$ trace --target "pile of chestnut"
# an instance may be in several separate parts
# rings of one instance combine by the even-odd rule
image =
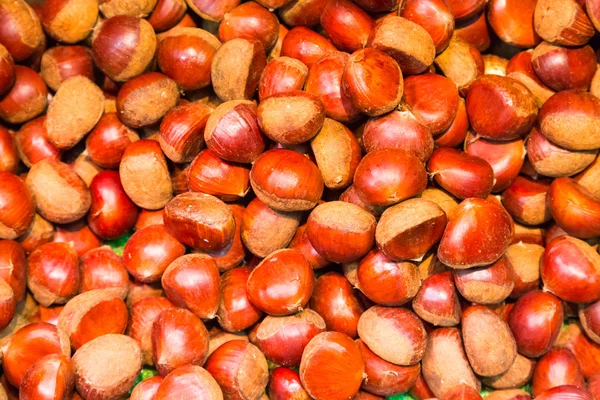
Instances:
[[[0,1],[0,400],[375,400],[402,394],[411,399],[468,400],[600,400],[600,71],[594,48],[600,28],[600,0],[47,0],[38,5],[19,0]]]

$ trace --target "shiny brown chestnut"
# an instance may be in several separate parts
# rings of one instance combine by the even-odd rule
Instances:
[[[436,48],[436,53],[442,52],[447,46],[452,36],[455,25],[454,17],[451,12],[446,1],[442,0],[406,0],[400,8],[398,15],[423,27],[429,34],[433,40]]]
[[[523,51],[513,56],[506,67],[506,76],[510,77],[519,81],[525,85],[533,94],[539,107],[543,105],[547,99],[553,95],[554,91],[548,87],[542,82],[533,69],[532,60],[532,55],[533,51]]]
[[[551,182],[547,180],[533,180],[519,175],[514,181],[502,194],[502,203],[509,213],[519,222],[529,225],[539,225],[549,221],[552,217],[549,209],[546,203],[546,194],[549,188]]]
[[[597,236],[600,231],[600,201],[586,189],[572,179],[568,178],[557,178],[552,183],[547,193],[547,200],[550,211],[557,225],[569,234],[579,238],[586,239]]]
[[[260,79],[258,90],[258,95],[261,102],[265,99],[275,94],[282,93],[288,93],[296,90],[300,90],[304,87],[309,71],[306,65],[300,61],[294,58],[282,56],[270,61],[264,69]]]
[[[235,38],[255,39],[260,41],[266,51],[272,48],[278,39],[279,29],[279,22],[276,16],[266,8],[254,1],[241,4],[225,14],[219,26],[219,38],[223,43]]]
[[[329,2],[323,11],[320,17],[320,21],[321,25],[334,45],[341,51],[352,52],[360,49],[366,47],[367,41],[375,23],[371,17],[361,8],[348,0],[335,0]]]
[[[0,118],[9,123],[18,124],[26,122],[40,115],[47,108],[47,88],[45,83],[38,73],[31,69],[23,66],[17,65],[15,68],[15,80],[12,86],[0,99]]]
[[[327,39],[321,35],[305,27],[299,26],[292,29],[287,33],[283,40],[281,50],[281,56],[285,56],[297,59],[305,64],[309,68],[321,58],[329,53],[337,50],[335,46]]]
[[[589,87],[596,71],[596,57],[593,49],[590,45],[572,49],[553,45],[546,42],[541,42],[536,48],[531,55],[532,65],[534,70],[537,75],[544,83],[555,91],[572,90],[587,90]]]
[[[487,14],[488,21],[491,27],[501,40],[508,44],[520,47],[531,47],[537,45],[541,40],[534,28],[533,18],[537,0],[510,0],[506,1],[496,0],[492,0],[488,3]]]
[[[122,123],[118,118],[116,114],[111,112],[103,115],[86,139],[86,149],[92,161],[102,168],[113,169],[118,167],[125,151],[128,145],[133,142],[140,139],[137,133]]]
[[[544,40],[566,46],[573,46],[584,45],[594,34],[594,27],[585,12],[583,1],[573,0],[538,0],[534,12],[534,27],[537,34],[541,36]]]

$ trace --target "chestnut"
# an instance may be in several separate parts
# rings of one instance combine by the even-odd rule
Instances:
[[[315,284],[313,294],[310,301],[310,307],[322,316],[325,322],[327,329],[343,333],[353,338],[357,338],[357,327],[358,321],[364,309],[348,281],[343,275],[333,272],[328,272],[318,278]]]
[[[462,311],[462,335],[466,353],[474,372],[481,376],[494,376],[507,372],[517,357],[517,349],[516,344],[508,324],[504,321],[493,311],[483,305],[473,305]]]
[[[90,250],[102,246],[102,242],[91,230],[85,222],[86,221],[82,219],[73,223],[62,225],[56,225],[56,233],[53,242],[62,242],[70,244],[76,251],[79,257],[81,257]]]
[[[534,12],[534,26],[536,33],[545,40],[549,42],[567,46],[573,46],[584,45],[595,33],[593,25],[586,14],[582,1],[572,0],[538,0]]]
[[[433,151],[426,168],[440,186],[459,199],[463,199],[476,197],[485,198],[490,194],[495,183],[494,172],[492,168],[488,162],[481,158],[452,148],[441,147]]]
[[[360,351],[351,338],[343,333],[335,332],[323,332],[314,337],[307,345],[303,353],[299,371],[301,382],[308,394],[313,398],[332,398],[332,394],[336,398],[352,398],[359,391],[365,370],[365,366]]]
[[[531,47],[537,45],[541,40],[534,28],[533,19],[537,1],[535,0],[527,0],[523,1],[515,0],[504,1],[498,0],[492,0],[488,3],[487,14],[488,22],[493,30],[500,39],[504,42],[511,45],[521,47]]]
[[[220,99],[224,101],[237,100],[249,100],[253,98],[258,86],[260,77],[266,65],[266,59],[265,50],[259,41],[252,39],[249,40],[240,38],[236,38],[225,43],[218,49],[214,55],[211,67],[211,79],[214,91]]]
[[[561,348],[551,350],[540,359],[535,368],[532,383],[532,394],[537,397],[548,390],[563,385],[570,385],[583,388],[585,387],[585,381],[580,369],[578,362],[574,355],[569,349]]]
[[[154,365],[153,357],[152,338],[152,332],[153,324],[157,317],[166,309],[174,308],[174,305],[168,301],[165,297],[154,296],[139,299],[133,302],[130,306],[130,317],[127,329],[126,334],[138,342],[141,349],[142,355],[143,363],[147,365]]]
[[[470,365],[464,350],[460,330],[456,328],[437,328],[429,335],[427,347],[422,362],[422,374],[425,382],[433,393],[439,398],[443,396],[454,387],[460,384],[465,384],[479,391],[481,383],[476,377]],[[451,359],[452,363],[443,362]],[[438,379],[442,375],[444,379]]]
[[[478,77],[484,73],[484,63],[481,54],[477,48],[459,37],[458,35],[454,34],[451,39],[446,49],[438,55],[434,61],[435,65],[443,72],[445,76],[454,82],[461,94],[467,93],[471,85]]]
[[[327,39],[321,35],[306,27],[300,26],[292,29],[286,34],[282,42],[281,51],[281,56],[291,57],[304,63],[309,69],[322,57],[337,50],[335,46]],[[306,0],[302,3],[308,3]]]
[[[191,191],[196,191],[208,194],[213,195],[224,201],[234,201],[243,198],[249,190],[249,169],[244,166],[234,164],[223,160],[218,157],[211,151],[207,149],[201,152],[193,161],[190,166],[187,179],[188,187]]]
[[[187,3],[183,0],[159,0],[155,3],[156,5],[147,19],[153,28],[155,32],[161,32],[169,30],[179,23],[183,19],[186,14],[187,8]],[[147,2],[149,3],[153,2],[151,0]]]
[[[221,297],[217,315],[220,326],[228,332],[236,332],[248,328],[257,322],[262,315],[262,311],[254,306],[250,301],[248,297],[247,286],[248,279],[252,271],[248,266],[242,266],[229,270],[222,274],[220,283],[221,289]]]
[[[16,62],[20,62],[24,61],[36,52],[45,40],[45,36],[38,16],[31,6],[23,0],[19,0],[3,3],[0,7],[0,44],[4,46],[12,56]]]
[[[483,10],[486,4],[486,0],[447,0],[448,6],[453,15],[456,20],[464,20],[478,14]]]
[[[157,390],[164,379],[160,376],[152,376],[154,377],[144,379],[143,381],[139,383],[132,389],[130,399],[135,400],[146,400],[155,398]],[[188,368],[192,368],[195,366],[191,366]]]
[[[332,201],[317,206],[309,216],[306,231],[308,239],[318,253],[330,261],[340,263],[353,261],[363,256],[370,250],[374,243],[375,229],[376,222],[374,217],[366,211],[355,205],[339,201]]]
[[[442,0],[406,0],[400,8],[398,15],[423,27],[429,34],[433,40],[436,49],[436,53],[442,52],[447,46],[452,36],[455,25],[454,17],[451,12],[446,1]]]
[[[538,111],[537,104],[532,94],[525,85],[511,78],[491,75],[487,75],[480,78],[471,85],[467,98],[467,111],[472,127],[477,133],[485,138],[497,140],[510,140],[519,138],[530,131],[536,119]],[[490,109],[495,109],[498,113],[494,119],[489,119],[487,113]]]
[[[72,347],[75,351],[94,339],[109,334],[122,334],[127,327],[128,311],[123,299],[125,292],[120,288],[109,288],[89,291],[80,294],[69,300],[58,316],[57,327],[68,335]]]
[[[485,385],[493,388],[499,391],[503,391],[513,389],[517,387],[521,387],[531,380],[534,370],[536,362],[517,353],[515,361],[506,372],[492,377],[484,377],[482,380]],[[530,397],[526,399],[512,399],[515,400],[528,400]]]
[[[471,131],[465,141],[465,152],[470,155],[482,158],[490,164],[494,173],[494,184],[492,190],[493,193],[501,192],[508,188],[518,176],[522,168],[526,153],[523,139],[502,142],[494,141],[475,136]]]
[[[588,305],[582,306],[579,310],[578,316],[582,326],[585,332],[591,340],[600,345],[600,301],[596,302]]]
[[[541,245],[520,242],[510,245],[507,249],[505,255],[512,266],[514,281],[514,286],[510,296],[512,298],[517,298],[529,291],[538,289],[540,281],[540,262],[545,249]]]
[[[0,185],[3,189],[0,193],[0,239],[15,239],[25,233],[33,221],[35,212],[34,194],[19,177],[9,172],[4,171],[0,171]]]
[[[305,64],[298,60],[290,57],[286,57],[282,56],[270,61],[264,69],[260,79],[258,90],[259,99],[261,102],[265,99],[275,94],[282,93],[288,93],[296,90],[300,90],[304,87],[309,71]]]
[[[256,345],[265,355],[268,359],[277,364],[286,367],[292,367],[300,365],[302,355],[306,346],[314,336],[325,331],[325,323],[322,317],[318,315],[315,311],[309,309],[305,309],[298,314],[280,317],[268,316],[259,324],[256,333]]]
[[[173,195],[173,188],[165,157],[157,141],[145,139],[133,142],[126,147],[119,166],[119,173],[123,187],[127,195],[139,207],[151,210],[155,210],[163,208],[171,199]]]
[[[404,87],[402,71],[394,59],[381,51],[366,47],[353,53],[348,60],[342,76],[342,90],[348,94],[353,105],[362,112],[370,116],[378,116],[393,110],[399,103],[403,95]]]
[[[589,245],[583,241],[569,236],[561,236],[548,243],[540,263],[541,276],[545,289],[566,301],[577,303],[589,303],[600,299],[600,255]]]
[[[278,39],[279,31],[279,22],[276,16],[266,8],[254,1],[250,1],[239,5],[224,15],[223,19],[219,26],[219,38],[223,43],[235,38],[255,39],[260,41],[266,51],[272,48]]]
[[[4,171],[14,173],[16,173],[19,162],[19,155],[17,151],[17,147],[13,135],[8,130],[1,126],[0,127],[0,171]]]
[[[158,400],[164,400],[176,396],[181,396],[181,392],[182,388],[192,391],[196,395],[209,399],[219,399],[223,397],[222,391],[217,382],[208,371],[201,367],[196,365],[186,365],[176,369],[166,376],[157,389],[154,398]],[[131,397],[133,398],[133,392]]]
[[[174,28],[160,35],[157,51],[157,62],[161,71],[170,78],[174,80],[183,91],[190,91],[200,89],[211,84],[211,63],[217,50],[221,47],[221,42],[212,34],[204,30],[196,28]]]
[[[46,33],[54,39],[61,42],[72,43],[80,42],[87,37],[97,21],[98,15],[98,2],[94,0],[75,1],[49,0],[44,3],[41,14],[41,22]]]
[[[35,214],[33,222],[25,233],[19,239],[19,241],[25,251],[29,253],[36,249],[36,248],[53,240],[55,236],[55,226],[46,220],[38,214]]]
[[[432,38],[426,30],[418,24],[407,19],[397,16],[387,16],[379,20],[373,28],[368,39],[367,46],[381,51],[389,55],[397,61],[404,75],[412,75],[419,74],[427,70],[433,63],[436,53],[435,45]]]
[[[389,396],[406,392],[413,387],[417,379],[420,375],[421,368],[419,364],[408,366],[401,366],[395,365],[384,360],[371,351],[359,338],[355,342],[361,352],[365,365],[365,370],[366,378],[362,385],[362,388],[378,395],[383,396]]]
[[[573,92],[568,91],[555,94],[546,101],[540,110],[539,123],[541,133],[549,140],[557,145],[570,150],[592,150],[600,148],[600,130],[597,126],[600,116],[600,99],[588,92]]]
[[[441,262],[455,269],[463,269],[490,264],[499,259],[510,243],[514,234],[514,224],[508,212],[497,201],[475,198],[470,198],[460,203],[454,215],[450,217],[439,246],[437,254]]]
[[[46,158],[33,165],[27,176],[26,183],[35,198],[38,212],[46,219],[52,222],[63,224],[76,221],[84,216],[88,211],[91,205],[91,194],[83,180],[66,164],[51,158]]]
[[[543,105],[547,99],[553,95],[555,92],[544,84],[537,75],[533,68],[532,59],[533,51],[523,51],[513,56],[506,67],[506,76],[510,77],[519,81],[525,85],[531,92],[534,96],[539,107]]]
[[[122,258],[116,255],[113,250],[106,246],[88,251],[81,259],[80,278],[80,291],[81,293],[97,289],[118,288],[127,293],[129,286],[129,276]]]
[[[546,203],[546,197],[550,184],[549,180],[533,180],[519,175],[514,181],[502,194],[502,204],[512,216],[519,222],[529,225],[539,225],[549,221],[552,217],[549,209]]]
[[[508,318],[508,323],[516,341],[519,353],[527,357],[539,357],[547,353],[554,344],[558,336],[563,322],[563,306],[559,299],[550,293],[535,290],[526,293],[518,299]]]
[[[419,260],[441,239],[447,220],[445,212],[436,204],[432,201],[421,199],[409,199],[389,208],[382,214],[376,229],[376,243],[386,256],[396,261],[403,260]]]
[[[359,197],[367,204],[378,206],[389,206],[421,193],[427,185],[427,174],[422,163],[415,157],[397,149],[383,149],[370,152],[363,157],[356,170],[353,185]]]
[[[187,308],[200,318],[205,319],[211,319],[215,317],[219,306],[220,294],[220,288],[219,271],[215,262],[210,256],[199,254],[188,254],[178,258],[171,263],[164,272],[161,278],[161,284],[167,297],[175,306]]]
[[[556,91],[571,90],[588,90],[596,71],[596,57],[594,51],[591,46],[587,45],[579,48],[571,49],[552,45],[546,42],[542,42],[536,48],[531,55],[531,59],[533,68],[538,77],[548,86]]]
[[[484,11],[479,14],[460,22],[455,28],[454,35],[475,47],[478,51],[483,52],[487,50],[490,46],[491,42],[486,15]],[[484,63],[485,61],[485,55],[484,57]]]
[[[258,257],[264,258],[275,251],[287,247],[297,230],[303,215],[299,212],[283,212],[274,210],[270,208],[258,198],[254,198],[248,205],[243,214],[243,218],[241,230],[241,237],[245,247]]]
[[[207,251],[205,253],[213,257],[220,272],[226,271],[238,266],[242,262],[246,255],[246,250],[243,244],[241,234],[243,219],[243,215],[245,210],[243,206],[235,204],[228,205],[234,216],[236,227],[232,242],[226,247],[224,249],[216,251]],[[197,251],[199,253],[203,252]]]
[[[321,25],[334,45],[341,51],[352,52],[360,49],[366,47],[367,41],[375,23],[371,17],[361,8],[348,0],[335,0],[329,2],[321,14],[320,19]]]
[[[211,113],[204,129],[204,137],[207,147],[220,158],[227,161],[242,163],[250,163],[256,160],[262,153],[266,145],[266,141],[258,125],[257,114],[257,108],[254,102],[243,100],[235,100],[222,103]]]
[[[17,330],[13,335],[3,355],[3,370],[6,381],[15,387],[19,387],[23,381],[29,368],[41,359],[50,354],[58,354],[70,357],[70,347],[68,337],[54,325],[43,322],[34,322],[26,325]]]
[[[420,117],[423,122],[429,127],[433,135],[437,136],[446,130],[450,128],[457,115],[457,110],[459,106],[459,96],[457,88],[451,80],[440,75],[428,73],[426,74],[407,77],[405,81],[405,100],[408,106],[415,116]]]
[[[440,272],[429,276],[423,281],[419,290],[412,302],[412,307],[415,313],[425,321],[437,326],[454,326],[459,324],[461,319],[461,308],[458,295],[456,290],[451,272]]]
[[[588,167],[596,158],[599,150],[572,151],[556,145],[550,141],[542,134],[538,128],[534,127],[527,138],[526,147],[528,159],[537,174],[538,173],[550,177],[564,177],[573,175],[582,171]]]
[[[233,340],[225,343],[215,350],[208,359],[205,365],[206,369],[217,382],[223,392],[223,398],[232,399],[239,398],[258,399],[267,386],[268,380],[268,367],[267,362],[263,354],[255,345],[243,340]],[[205,397],[218,399],[222,396],[209,396]],[[253,371],[250,376],[247,371]]]
[[[83,46],[57,46],[47,50],[42,56],[41,60],[40,73],[41,76],[49,87],[56,92],[61,84],[66,80],[74,76],[84,76],[91,80],[94,80],[94,68],[90,49]]]
[[[435,144],[441,147],[455,147],[464,142],[469,130],[470,126],[466,109],[465,100],[460,98],[458,103],[458,107],[456,111],[456,115],[450,126],[435,139]]]
[[[110,18],[117,15],[128,15],[142,17],[146,17],[154,9],[157,4],[157,0],[142,0],[133,4],[126,0],[100,0],[99,8],[105,18]]]
[[[553,181],[548,190],[547,195],[547,202],[551,213],[557,225],[571,235],[585,239],[597,236],[600,228],[598,217],[600,216],[599,210],[600,203],[596,197],[578,183],[569,178],[558,178]]]
[[[419,362],[423,358],[427,345],[427,334],[420,319],[410,311],[403,308],[373,306],[364,312],[359,319],[358,332],[360,339],[377,355],[387,361],[397,365],[408,366]],[[393,343],[381,339],[385,337],[395,337],[399,339]]]
[[[489,266],[458,270],[453,271],[455,285],[463,297],[469,301],[480,304],[498,304],[505,300],[512,293],[514,286],[514,274],[511,259],[503,255],[498,261]]]
[[[598,356],[600,353],[600,346],[588,338],[580,323],[569,323],[566,328],[562,329],[557,340],[557,347],[568,349],[572,352],[578,363],[583,377],[588,380],[590,388],[595,375],[600,367],[600,360]]]
[[[399,306],[409,301],[416,295],[420,285],[420,279],[418,270],[415,264],[407,262],[395,262],[390,259],[380,251],[371,251],[360,261],[356,272],[357,280],[356,287],[372,301],[380,305],[389,306]]]
[[[152,347],[154,364],[159,372],[163,377],[178,368],[187,365],[203,365],[207,358],[209,339],[208,332],[200,318],[188,310],[180,308],[169,308],[164,310],[157,316],[152,325]]]
[[[137,133],[122,123],[114,112],[110,112],[103,115],[94,128],[87,137],[86,142],[86,149],[89,156],[95,164],[103,168],[114,169],[119,167],[120,162],[127,147],[131,143],[140,139]],[[33,124],[32,120],[29,124]]]
[[[188,192],[177,196],[166,205],[164,212],[164,223],[167,230],[174,237],[186,245],[205,251],[211,251],[220,250],[228,246],[232,241],[236,225],[233,213],[227,205],[217,198],[208,194]]]
[[[272,149],[259,156],[254,163],[250,172],[250,182],[253,189],[258,198],[270,207],[278,211],[302,211],[314,208],[322,196],[324,185],[321,173],[317,166],[306,157],[296,151],[284,149]]]
[[[379,117],[370,118],[364,126],[361,138],[363,146],[367,152],[388,148],[393,148],[402,150],[418,158],[423,162],[427,161],[433,152],[434,142],[430,128],[424,124],[420,117],[417,117],[406,104],[401,103],[397,109],[389,113]]]
[[[39,360],[28,369],[19,388],[19,397],[25,400],[32,400],[38,398],[46,398],[46,394],[51,392],[60,397],[65,398],[70,398],[73,393],[75,385],[75,373],[73,365],[71,361],[67,356],[60,354],[49,354]]]
[[[33,69],[18,65],[15,68],[15,80],[13,85],[5,94],[0,97],[0,119],[12,124],[18,124],[26,122],[40,115],[46,108],[48,103],[47,96],[47,88],[42,78]]]
[[[72,359],[76,374],[76,388],[83,398],[92,398],[96,395],[100,398],[120,397],[125,395],[132,387],[140,372],[142,367],[141,352],[137,342],[125,335],[111,334],[101,336],[87,343],[76,351]],[[119,369],[106,367],[110,365],[120,365]]]
[[[122,122],[132,128],[139,128],[153,125],[162,119],[168,111],[176,105],[179,99],[179,93],[176,82],[165,75],[157,72],[149,72],[136,77],[126,82],[120,89],[116,101],[117,115]]]
[[[536,399],[545,400],[558,400],[567,397],[580,399],[585,400],[592,400],[593,398],[589,391],[579,387],[570,385],[560,385],[562,386],[557,386],[544,392],[540,395],[536,397]]]
[[[286,400],[292,398],[299,400],[309,400],[310,398],[302,386],[299,375],[295,370],[283,367],[277,367],[271,371],[267,391],[270,400]]]
[[[238,6],[241,0],[186,0],[187,5],[197,14],[204,19],[217,22],[221,21],[225,14],[229,12],[237,6]]]
[[[314,284],[314,277],[313,270],[298,250],[290,249],[282,249],[274,252],[267,256],[257,265],[248,278],[247,287],[248,298],[257,308],[271,315],[287,315],[295,313],[304,307],[308,302],[312,293]],[[282,288],[275,291],[271,288]],[[285,288],[281,283],[286,282]]]
[[[299,90],[286,93],[281,93],[275,94],[261,101],[257,109],[258,121],[260,129],[273,141],[286,145],[293,145],[306,142],[313,138],[319,131],[323,125],[325,117],[325,109],[320,99],[315,95]]]
[[[328,3],[328,0],[288,0],[279,8],[278,12],[282,22],[290,26],[295,27],[299,25],[306,26],[312,26],[318,24],[322,13]],[[283,0],[275,0],[279,2]]]
[[[94,30],[91,41],[92,54],[96,66],[112,80],[118,82],[123,82],[143,73],[151,62],[155,54],[156,46],[156,36],[152,27],[145,19],[124,15],[119,15],[102,21]]]
[[[162,225],[151,225],[134,233],[125,245],[123,252],[123,259],[128,272],[135,277],[138,281],[147,283],[158,282],[166,269],[174,260],[184,255],[185,251],[185,247],[167,232],[166,228]]]

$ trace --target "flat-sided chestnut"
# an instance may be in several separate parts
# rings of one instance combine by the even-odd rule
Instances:
[[[4,171],[0,171],[0,182],[2,189],[0,193],[0,239],[15,239],[26,232],[33,221],[35,212],[35,207],[34,198],[35,192],[30,190],[19,177],[9,172]]]
[[[302,384],[309,395],[314,398],[353,398],[360,388],[363,377],[365,366],[360,351],[351,338],[340,332],[324,332],[314,337],[309,343],[303,353],[299,371]]]
[[[546,353],[554,344],[557,338],[561,328],[563,320],[563,307],[559,299],[550,293],[535,290],[526,293],[518,299],[509,315],[508,322],[517,344],[519,353],[528,357],[539,357]]]
[[[514,286],[514,276],[513,267],[510,259],[503,255],[500,259],[490,266],[466,269],[467,270],[454,270],[454,280],[457,288],[463,297],[469,301],[480,304],[499,304],[506,299],[512,293]]]
[[[361,114],[359,110],[353,105],[349,94],[342,89],[342,78],[344,69],[349,59],[349,54],[336,51],[331,51],[320,57],[310,68],[309,74],[304,88],[306,92],[311,93],[319,97],[325,108],[328,117],[341,122],[350,122],[359,118]]]
[[[247,291],[249,299],[257,308],[271,315],[289,315],[301,310],[308,302],[312,294],[314,283],[314,277],[313,270],[298,250],[286,249],[276,251],[263,259],[250,274],[247,284]]]
[[[163,225],[152,225],[135,232],[127,242],[123,251],[123,259],[128,272],[134,276],[138,281],[145,282],[155,282],[159,281],[162,275],[172,261],[185,254],[185,247],[179,241],[169,234]]]
[[[144,72],[154,57],[156,48],[156,38],[153,28],[146,20],[132,16],[120,15],[102,21],[94,30],[91,41],[93,59],[96,65],[112,80],[118,82],[124,82]]]
[[[164,221],[167,231],[184,244],[205,251],[221,250],[229,245],[233,238],[236,223],[232,212],[225,203],[213,196],[201,193],[188,192],[177,196],[166,205],[164,213]]]
[[[221,47],[221,42],[212,34],[204,30],[196,28],[174,28],[160,35],[157,51],[157,63],[162,72],[176,82],[183,91],[198,90],[211,84],[211,63],[217,50]]]
[[[161,283],[166,295],[175,306],[188,308],[190,310],[200,318],[208,320],[214,318],[217,312],[219,305],[221,287],[220,289],[219,271],[214,260],[210,256],[198,254],[189,254],[178,258],[170,264],[163,274],[161,279]]]
[[[253,189],[258,198],[270,207],[279,211],[298,211],[309,210],[315,207],[322,195],[324,186],[323,179],[320,171],[316,165],[306,157],[296,151],[284,149],[272,149],[262,154],[253,164],[250,174],[250,181]]]
[[[514,224],[511,217],[498,201],[472,198],[461,202],[454,216],[450,217],[439,246],[437,254],[441,262],[455,269],[462,269],[494,263],[504,252],[510,243],[514,234]]]
[[[398,64],[393,58],[378,50],[370,48],[355,51],[350,57],[345,67],[342,77],[342,90],[348,94],[353,105],[362,112],[370,116],[379,116],[392,110],[400,103],[404,90],[404,85],[402,72]]]
[[[370,152],[363,157],[356,170],[353,185],[359,197],[368,204],[378,206],[390,206],[420,193],[425,189],[427,182],[427,174],[421,161],[415,157],[397,149],[383,149]]]
[[[437,326],[450,326],[459,325],[461,318],[461,308],[451,272],[440,272],[442,273],[432,274],[423,281],[417,294],[412,303],[412,307],[415,313],[425,321]]]
[[[549,188],[549,181],[543,180],[534,181],[525,177],[519,176],[514,181],[502,194],[502,203],[509,213],[519,222],[531,225],[538,225],[549,221],[552,217],[546,203],[546,194]]]

